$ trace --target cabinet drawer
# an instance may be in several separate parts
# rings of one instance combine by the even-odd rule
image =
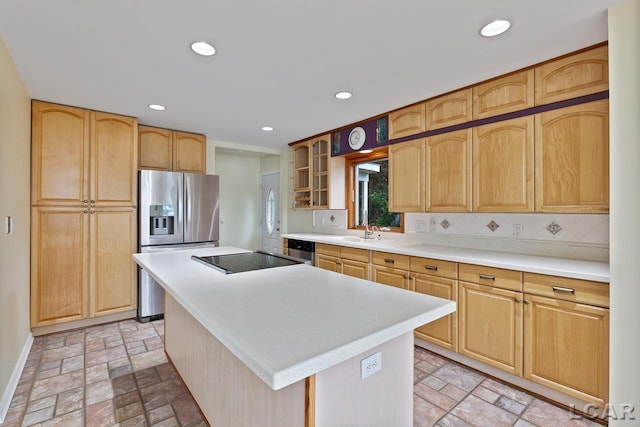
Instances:
[[[359,261],[365,262],[369,263],[369,251],[365,249],[354,248],[350,247],[341,247],[340,249],[341,257],[344,259]]]
[[[341,255],[341,250],[340,246],[321,243],[317,243],[316,246],[316,253],[321,254],[332,255],[330,256],[340,257]]]
[[[374,251],[372,259],[373,264],[383,266],[389,267],[397,269],[402,269],[409,270],[410,261],[409,263],[410,256],[406,255],[403,255],[384,252]]]
[[[604,307],[609,307],[609,284],[605,283],[575,279],[531,273],[524,273],[524,292],[570,301]]]
[[[513,270],[509,270],[491,267],[467,264],[459,264],[459,280],[474,283],[506,289],[518,291],[522,291],[522,272]]]
[[[410,259],[410,266],[411,272],[420,273],[441,277],[456,279],[457,277],[457,263],[455,262],[432,259],[412,256]]]

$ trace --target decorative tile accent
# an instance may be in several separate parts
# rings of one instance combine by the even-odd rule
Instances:
[[[548,231],[554,235],[555,235],[564,229],[563,228],[563,227],[554,221],[552,221],[546,228]]]
[[[335,220],[335,216],[333,215],[332,214],[329,218],[331,222],[334,222]]]
[[[494,232],[500,227],[493,219],[491,222],[487,224],[487,227],[493,232]]]
[[[446,219],[444,219],[440,224],[445,230],[449,228],[451,225],[451,223]]]

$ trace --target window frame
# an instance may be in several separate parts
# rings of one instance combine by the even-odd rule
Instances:
[[[345,156],[346,205],[347,211],[347,228],[354,230],[364,230],[364,226],[355,224],[355,196],[356,192],[355,173],[355,164],[370,161],[375,161],[389,158],[389,151],[388,146],[366,154],[360,153],[354,153]],[[391,227],[390,232],[404,233],[404,212],[400,212],[400,227]]]

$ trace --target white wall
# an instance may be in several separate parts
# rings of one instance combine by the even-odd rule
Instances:
[[[12,375],[24,346],[30,334],[29,314],[30,304],[29,298],[30,280],[30,98],[2,39],[0,39],[0,241],[0,400],[7,393],[12,393],[14,389],[8,390]],[[5,234],[5,222],[8,215],[14,219],[14,234]],[[3,409],[0,401],[0,421],[4,416]]]
[[[617,409],[622,403],[635,405],[635,421],[610,419],[610,426],[640,426],[640,334],[638,330],[640,323],[640,284],[640,192],[638,188],[640,179],[640,0],[630,0],[609,9],[610,108],[610,165],[611,177],[610,250],[611,294],[610,401]]]
[[[261,173],[268,173],[278,171],[280,171],[280,155],[271,155],[265,156],[260,158],[261,169]]]
[[[259,157],[236,155],[217,152],[215,156],[215,174],[220,176],[220,246],[234,246],[252,250],[260,249],[259,235],[260,203],[260,194],[259,187],[261,166]]]

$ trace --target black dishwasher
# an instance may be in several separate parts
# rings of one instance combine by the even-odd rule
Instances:
[[[289,255],[295,257],[310,261],[311,265],[315,265],[315,242],[313,242],[295,239],[288,239],[287,247]]]

